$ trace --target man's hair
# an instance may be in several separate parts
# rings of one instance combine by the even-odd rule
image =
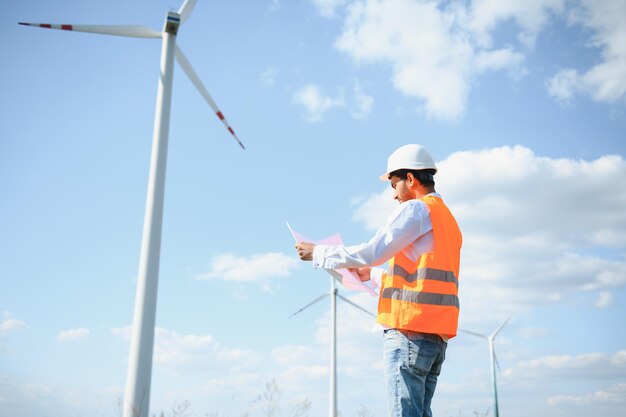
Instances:
[[[404,169],[400,169],[395,171],[394,171],[389,174],[389,179],[394,176],[398,177],[403,180],[407,179],[407,174],[410,172],[419,181],[422,186],[429,187],[434,187],[435,183],[434,180],[434,176],[437,170],[431,169],[420,170]]]

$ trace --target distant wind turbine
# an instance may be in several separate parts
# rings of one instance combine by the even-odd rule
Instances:
[[[321,295],[308,304],[291,315],[290,317],[294,316],[328,296],[331,296],[331,308],[330,319],[331,323],[330,330],[330,372],[329,395],[329,406],[328,417],[338,417],[337,406],[337,381],[336,368],[337,364],[336,355],[337,351],[336,340],[337,319],[336,314],[336,298],[338,297],[349,304],[371,316],[376,317],[373,313],[363,308],[339,294],[335,284],[335,279],[331,277],[330,291]]]
[[[183,70],[240,146],[245,149],[243,145],[202,83],[191,65],[181,50],[176,44],[176,37],[179,27],[189,18],[197,0],[185,0],[178,12],[168,12],[162,32],[138,25],[91,25],[20,23],[18,24],[43,28],[140,38],[162,38],[162,44],[160,66],[149,179],[140,260],[131,343],[124,404],[124,417],[146,417],[149,411],[151,378],[160,253],[165,181],[174,62],[174,56]]]
[[[489,336],[474,332],[461,329],[461,331],[487,340],[488,341],[490,356],[490,365],[492,377],[492,382],[494,399],[494,403],[495,417],[499,417],[498,398],[497,390],[496,373],[496,366],[500,369],[499,363],[498,363],[495,351],[495,346],[494,344],[496,335],[498,334],[509,321],[512,317],[509,317],[500,325],[498,329]]]

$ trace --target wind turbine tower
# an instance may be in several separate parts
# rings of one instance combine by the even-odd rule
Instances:
[[[290,317],[294,316],[328,296],[331,298],[330,319],[330,338],[329,393],[329,402],[328,417],[338,417],[337,402],[337,346],[336,342],[337,330],[336,301],[337,297],[341,299],[356,308],[375,318],[374,314],[349,300],[338,293],[336,286],[335,280],[332,276],[330,279],[330,292],[322,294],[311,302],[294,313]]]
[[[330,342],[330,361],[331,361],[329,369],[331,370],[330,374],[329,393],[329,416],[337,417],[337,379],[336,370],[337,362],[336,355],[337,351],[336,342],[337,333],[336,328],[337,319],[336,308],[336,301],[338,293],[335,281],[331,276],[330,282],[331,282],[330,292],[331,298],[331,309],[330,313],[331,317]]]
[[[160,38],[162,42],[161,56],[148,188],[136,294],[132,336],[130,349],[123,417],[147,417],[149,410],[158,280],[166,169],[174,63],[175,57],[183,70],[240,146],[244,147],[208,92],[180,48],[176,44],[176,37],[180,27],[189,17],[198,0],[185,0],[178,12],[168,12],[162,32],[142,26],[134,25],[84,25],[62,24],[20,23],[21,25],[60,30],[143,38]]]
[[[497,335],[509,321],[512,318],[510,317],[499,326],[497,330],[490,335],[485,335],[478,333],[461,329],[460,330],[471,335],[485,339],[488,341],[489,350],[490,358],[490,366],[492,379],[492,383],[494,399],[494,403],[495,417],[499,417],[498,396],[497,391],[496,370],[496,366],[500,368],[496,355],[494,342]]]

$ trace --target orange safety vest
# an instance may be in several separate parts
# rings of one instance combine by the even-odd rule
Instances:
[[[432,252],[422,254],[417,261],[412,261],[402,252],[398,253],[390,260],[387,273],[383,276],[379,299],[377,322],[391,328],[408,330],[418,332],[436,334],[448,339],[454,337],[457,332],[459,310],[458,289],[458,281],[462,235],[455,219],[447,207],[440,198],[430,195],[418,199],[429,208],[434,240]]]

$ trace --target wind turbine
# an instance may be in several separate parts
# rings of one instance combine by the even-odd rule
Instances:
[[[460,330],[464,332],[487,340],[488,341],[490,356],[490,365],[492,377],[492,382],[494,398],[494,403],[495,417],[499,417],[498,399],[497,390],[496,375],[496,371],[495,366],[497,366],[499,371],[500,367],[495,353],[495,346],[494,344],[496,336],[509,321],[512,317],[509,317],[499,326],[497,330],[490,335],[485,335],[478,333],[461,329]]]
[[[336,308],[336,298],[338,297],[349,304],[371,316],[376,317],[373,313],[363,308],[339,294],[335,284],[335,278],[331,276],[330,281],[330,292],[322,294],[311,302],[294,313],[290,317],[294,316],[328,296],[331,296],[330,327],[330,357],[329,406],[328,417],[338,417],[337,406],[337,382],[336,367],[337,363],[336,356],[337,351],[336,340],[336,329],[337,325]]]
[[[138,25],[91,25],[20,23],[18,24],[43,28],[140,38],[162,38],[162,44],[152,148],[150,170],[139,267],[131,343],[124,404],[124,417],[147,417],[149,409],[152,363],[157,295],[165,180],[174,63],[174,56],[183,70],[240,146],[245,149],[243,145],[202,83],[191,65],[181,50],[176,44],[176,36],[180,26],[189,18],[197,0],[185,0],[178,12],[168,12],[162,32]]]

